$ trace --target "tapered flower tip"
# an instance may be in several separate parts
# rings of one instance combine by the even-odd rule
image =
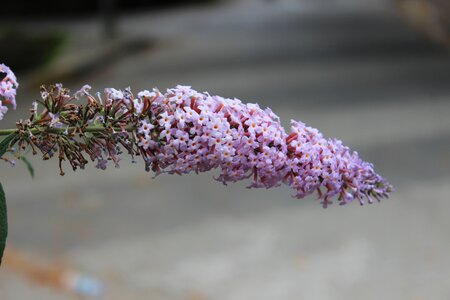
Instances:
[[[293,166],[284,181],[297,191],[296,197],[302,198],[316,191],[324,207],[332,203],[331,199],[336,195],[341,205],[357,199],[362,205],[366,201],[372,204],[374,199],[379,200],[389,195],[394,189],[386,180],[375,172],[372,164],[364,161],[360,158],[357,152],[351,152],[349,148],[343,145],[342,141],[335,139],[325,139],[319,131],[300,122],[292,121],[291,133],[286,140],[288,147],[288,165]]]

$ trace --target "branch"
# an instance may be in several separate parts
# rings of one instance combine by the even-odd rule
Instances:
[[[221,170],[217,180],[226,183],[253,178],[250,187],[274,187],[283,183],[294,189],[296,197],[301,198],[316,192],[326,208],[335,196],[341,205],[356,200],[362,204],[387,197],[392,190],[392,186],[382,177],[375,172],[372,165],[366,162],[336,139],[325,139],[319,131],[300,122],[292,121],[290,133],[286,133],[278,117],[269,109],[262,110],[257,104],[246,104],[236,99],[229,99],[198,92],[186,86],[177,86],[163,94],[157,90],[139,92],[136,98],[129,90],[105,89],[105,93],[95,97],[89,93],[90,86],[86,86],[72,96],[60,84],[49,88],[41,87],[42,100],[38,102],[44,109],[39,113],[37,104],[32,108],[30,118],[16,123],[18,128],[0,130],[0,135],[14,135],[5,143],[5,149],[12,149],[14,144],[19,145],[13,150],[17,158],[22,156],[20,152],[30,147],[33,154],[41,153],[44,161],[55,155],[59,158],[60,174],[64,175],[63,162],[68,162],[74,170],[85,167],[89,160],[96,161],[96,168],[105,169],[111,160],[118,167],[122,152],[128,153],[134,162],[138,156],[143,158],[146,171],[152,171],[156,173],[185,174],[192,172],[202,172],[217,168]],[[86,98],[87,104],[72,100]]]
[[[74,131],[80,128],[79,127],[73,126],[68,126],[70,127],[62,128],[47,127],[33,128],[28,131],[34,135],[42,133],[46,133],[61,134],[67,131]],[[83,132],[105,132],[109,129],[107,127],[99,125],[94,125],[90,126],[83,127]],[[4,136],[9,135],[13,133],[17,133],[20,131],[17,129],[0,129],[0,136]],[[133,132],[133,127],[127,127],[123,129],[128,132]],[[110,127],[116,131],[122,131],[122,128],[118,127]]]

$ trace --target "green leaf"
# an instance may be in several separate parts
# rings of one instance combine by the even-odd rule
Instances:
[[[11,142],[16,138],[17,134],[15,133],[11,133],[3,139],[0,143],[0,157],[4,155],[8,149]]]
[[[25,164],[32,178],[34,178],[34,174],[35,174],[34,168],[33,166],[25,156],[20,156],[20,160],[22,160]]]
[[[1,184],[0,182],[0,266],[2,259],[8,233],[7,213],[7,209],[5,196],[3,188]]]

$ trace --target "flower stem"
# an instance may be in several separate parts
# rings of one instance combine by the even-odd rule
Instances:
[[[17,131],[17,129],[0,129],[0,136],[7,135],[8,135]]]
[[[67,130],[70,131],[77,129],[76,127],[56,128],[52,128],[46,127],[48,128],[33,128],[29,130],[33,134],[37,134],[41,132],[54,133],[61,133]],[[108,128],[105,127],[100,125],[95,125],[91,126],[88,126],[84,128],[83,127],[83,132],[102,132],[107,130]],[[12,133],[17,132],[17,129],[0,129],[0,136],[3,136],[8,135]],[[126,127],[125,130],[129,132],[133,130],[133,128],[131,127]],[[122,129],[118,127],[113,129],[119,131],[123,130]]]

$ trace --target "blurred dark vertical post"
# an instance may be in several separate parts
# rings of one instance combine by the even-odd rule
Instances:
[[[103,30],[102,34],[105,39],[112,39],[116,37],[117,33],[116,7],[116,0],[99,0],[99,6],[102,22]]]

